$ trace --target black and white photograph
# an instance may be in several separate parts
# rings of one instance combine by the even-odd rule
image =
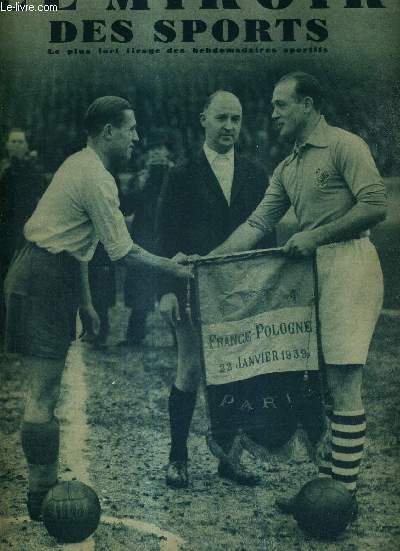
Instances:
[[[394,551],[400,548],[400,359],[400,6],[397,0],[7,0],[0,4],[0,550],[159,551]]]

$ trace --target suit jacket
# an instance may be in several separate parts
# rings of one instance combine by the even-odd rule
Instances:
[[[32,214],[47,185],[40,166],[34,159],[21,159],[13,158],[8,162],[3,164],[3,168],[0,178],[0,274],[5,274],[16,250],[22,247],[24,243],[23,230],[24,225]]]
[[[230,206],[228,204],[218,181],[202,149],[198,154],[181,166],[174,169],[171,173],[161,192],[156,228],[157,228],[158,253],[163,256],[171,257],[178,252],[205,255],[226,240],[231,233],[246,220],[264,196],[268,181],[265,168],[235,153],[234,170]],[[180,285],[167,278],[160,278],[159,294],[173,291],[179,294]],[[266,238],[258,244],[259,248],[275,247],[276,243],[275,235]]]

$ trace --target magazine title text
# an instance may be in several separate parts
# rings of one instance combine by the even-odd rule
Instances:
[[[301,39],[316,43],[324,42],[329,36],[328,21],[324,16],[333,5],[352,10],[385,8],[384,0],[309,0],[310,18],[306,20],[296,17],[285,17],[285,9],[298,7],[302,0],[195,0],[119,0],[104,0],[104,5],[100,9],[106,12],[124,12],[124,17],[110,21],[99,17],[95,19],[83,19],[78,22],[65,19],[50,20],[50,43],[57,44],[79,41],[85,43],[102,43],[108,41],[115,43],[127,43],[135,40],[135,25],[140,25],[140,21],[135,19],[136,14],[150,11],[155,7],[165,9],[166,18],[155,20],[151,32],[154,43],[194,43],[203,37],[218,43],[232,43],[238,40],[247,43],[292,42]],[[83,0],[43,0],[42,5],[57,5],[57,12],[79,11],[79,7]],[[266,17],[254,19],[247,18],[238,20],[234,17],[244,9],[248,10],[250,1],[255,7],[265,9]],[[199,18],[185,18],[185,9],[190,9],[193,14],[193,7],[198,8]],[[215,20],[211,21],[201,16],[206,13],[215,13]],[[20,1],[22,6],[27,1]]]

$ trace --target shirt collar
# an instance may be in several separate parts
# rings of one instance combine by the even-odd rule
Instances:
[[[95,158],[99,161],[102,162],[97,152],[88,144],[87,144],[85,148],[82,150],[85,152],[89,155]]]
[[[304,143],[304,145],[308,144],[316,147],[320,147],[324,148],[328,146],[328,142],[326,134],[326,129],[329,127],[323,115],[321,115],[319,121],[314,129]]]
[[[95,149],[88,144],[87,144],[83,151],[92,158],[92,163],[94,159],[98,164],[99,162],[104,169],[105,170],[109,172],[109,171],[105,166],[101,158],[98,153],[94,150]]]
[[[207,144],[208,143],[204,143],[203,148],[203,150],[210,165],[212,165],[218,156],[222,156],[228,158],[232,163],[234,160],[234,147],[233,147],[227,152],[223,154],[221,154],[210,148]]]
[[[314,147],[324,148],[328,146],[328,142],[326,134],[326,129],[329,127],[323,115],[322,114],[320,118],[314,129],[304,143],[299,146],[297,143],[294,146],[292,152],[286,160],[285,164],[292,162],[296,157],[300,151],[304,149],[306,145],[310,145]]]

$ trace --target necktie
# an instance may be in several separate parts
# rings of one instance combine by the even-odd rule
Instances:
[[[232,183],[232,165],[229,158],[225,155],[217,155],[213,163],[213,169],[216,176],[226,199],[229,205],[230,201]]]

